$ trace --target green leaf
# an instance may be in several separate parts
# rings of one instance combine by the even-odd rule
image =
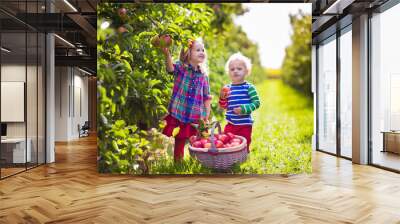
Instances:
[[[180,127],[177,127],[173,129],[172,135],[173,137],[177,136],[180,131]]]

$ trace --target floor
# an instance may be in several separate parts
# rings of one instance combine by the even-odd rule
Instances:
[[[65,144],[56,144],[56,163],[36,168],[15,176],[0,181],[0,223],[386,223],[400,223],[400,175],[370,166],[353,165],[350,161],[338,158],[319,152],[313,153],[313,175],[280,175],[250,176],[197,176],[181,177],[173,176],[139,177],[104,174],[98,174],[96,167],[96,138],[92,137]]]
[[[395,153],[389,152],[382,152],[377,150],[377,151],[374,152],[373,157],[373,163],[379,165],[391,168],[391,169],[400,170],[400,155]]]

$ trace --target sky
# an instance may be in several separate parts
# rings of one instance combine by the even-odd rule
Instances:
[[[244,31],[246,32],[249,39],[258,44],[261,62],[262,66],[268,68],[280,68],[285,55],[285,49],[290,43],[290,35],[292,31],[289,18],[289,14],[296,14],[301,9],[304,13],[311,14],[311,3],[247,3],[243,6],[249,9],[249,11],[243,15],[235,18],[234,22],[239,25],[241,25]]]

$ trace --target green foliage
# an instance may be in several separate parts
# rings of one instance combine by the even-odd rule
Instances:
[[[157,148],[153,143],[154,138],[162,139],[161,134],[156,130],[150,133],[149,129],[153,127],[159,128],[161,117],[167,113],[167,107],[171,94],[173,77],[165,71],[164,58],[157,49],[152,47],[149,40],[157,34],[167,33],[171,35],[175,44],[171,51],[176,55],[180,46],[193,36],[201,36],[209,27],[212,10],[204,4],[117,4],[106,3],[98,5],[98,59],[99,125],[98,135],[99,145],[99,166],[100,172],[137,173],[148,173]],[[118,16],[118,9],[123,7],[127,9],[127,15],[122,17]],[[100,24],[105,21],[109,21],[112,25],[106,29],[101,29]],[[121,26],[126,28],[127,32],[118,32]],[[122,137],[116,133],[126,133]],[[138,167],[137,171],[131,167]],[[131,131],[137,128],[137,132]],[[130,156],[126,156],[126,150]]]
[[[217,106],[217,97],[222,86],[230,81],[224,70],[225,62],[231,54],[240,51],[253,60],[253,75],[249,77],[252,83],[265,79],[265,73],[259,62],[258,47],[250,41],[242,30],[234,25],[232,18],[245,12],[241,4],[192,4],[188,3],[176,4],[132,4],[102,3],[97,6],[98,20],[97,44],[98,60],[97,64],[98,78],[98,126],[99,172],[106,172],[144,174],[160,172],[160,168],[172,163],[172,158],[166,152],[171,151],[172,141],[160,133],[163,125],[161,121],[166,114],[172,90],[173,76],[166,72],[165,59],[160,50],[151,45],[150,41],[156,34],[169,34],[175,42],[170,49],[175,62],[178,58],[180,49],[187,44],[188,38],[203,37],[208,55],[210,74],[211,93],[215,96],[212,105],[212,115],[219,120],[223,120],[222,111]],[[186,169],[186,165],[181,164],[173,169],[171,173]],[[100,28],[101,24],[107,20],[111,25],[105,29]],[[183,164],[193,166],[201,166],[197,163],[189,160]],[[120,8],[126,8],[126,15],[119,16],[118,12]],[[199,167],[189,172],[207,172],[204,168]]]
[[[300,10],[298,15],[290,15],[290,21],[293,29],[293,33],[291,37],[292,44],[286,48],[286,53],[283,64],[282,69],[282,78],[285,82],[306,95],[311,97],[311,33],[311,16],[303,14]]]

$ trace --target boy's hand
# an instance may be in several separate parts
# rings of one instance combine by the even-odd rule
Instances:
[[[242,111],[241,107],[237,107],[233,109],[234,113],[239,115],[239,113],[240,115]]]

